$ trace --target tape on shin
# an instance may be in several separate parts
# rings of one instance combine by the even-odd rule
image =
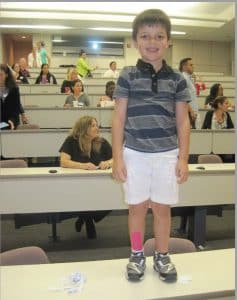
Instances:
[[[132,232],[131,235],[131,248],[136,251],[141,251],[143,248],[141,234],[140,232]]]

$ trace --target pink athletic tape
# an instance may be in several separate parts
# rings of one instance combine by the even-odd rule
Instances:
[[[132,250],[139,251],[143,249],[142,241],[141,237],[141,233],[139,232],[132,232],[131,235],[131,246]]]

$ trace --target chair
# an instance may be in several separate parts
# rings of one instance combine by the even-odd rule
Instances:
[[[18,125],[16,129],[19,130],[35,129],[40,129],[40,126],[36,124],[22,124]]]
[[[210,154],[206,155],[199,155],[198,158],[198,164],[206,164],[219,163],[223,163],[223,161],[219,155],[213,154]]]
[[[27,162],[25,160],[21,159],[7,159],[5,160],[1,160],[0,163],[0,168],[24,168],[28,167]]]
[[[168,250],[170,254],[182,253],[195,252],[196,252],[196,248],[192,241],[188,240],[189,239],[175,238],[170,238],[169,241]],[[155,249],[155,239],[153,238],[149,239],[144,243],[144,252],[145,256],[153,256]]]
[[[43,249],[33,246],[29,246],[31,247],[24,247],[6,251],[0,254],[0,265],[4,266],[9,265],[21,265],[40,264],[45,264],[49,263],[49,260],[46,254]]]

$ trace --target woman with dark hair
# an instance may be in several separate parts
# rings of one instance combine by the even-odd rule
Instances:
[[[47,64],[42,64],[41,69],[40,75],[37,78],[35,84],[57,84],[57,82],[55,76],[51,73],[49,71],[49,65]]]
[[[8,128],[13,129],[11,130],[16,129],[16,128],[19,124],[19,116],[21,112],[21,108],[20,97],[19,89],[17,85],[14,77],[10,68],[5,64],[0,64],[0,122],[4,122],[8,124]]]
[[[76,107],[88,106],[90,105],[90,101],[88,96],[85,92],[84,94],[84,89],[83,84],[81,80],[77,79],[72,82],[71,90],[71,94],[67,96],[64,106],[65,108]]]
[[[210,94],[206,97],[205,104],[205,108],[208,108],[212,107],[213,103],[217,96],[223,96],[223,88],[221,84],[219,83],[215,83],[217,84],[212,85],[210,89]]]
[[[229,113],[228,114],[229,103],[227,97],[223,96],[218,96],[213,103],[213,106],[214,110],[211,110],[206,113],[202,128],[203,129],[229,129],[234,128],[234,126]]]
[[[104,170],[112,167],[112,148],[107,140],[99,136],[99,131],[97,121],[93,116],[82,116],[75,124],[70,135],[66,139],[60,149],[60,166],[64,168],[68,168],[88,170],[94,170],[98,169]],[[85,223],[88,238],[96,238],[96,232],[94,222],[98,222],[104,218],[110,211],[106,210],[107,211],[89,211],[74,213],[62,213],[62,218],[71,214],[71,218],[77,216],[78,218],[75,225],[77,231],[81,231],[81,226]]]
[[[99,107],[114,107],[115,103],[115,101],[113,99],[113,95],[115,87],[115,82],[113,81],[109,81],[106,83],[105,90],[105,95],[101,96],[98,104],[96,105]]]

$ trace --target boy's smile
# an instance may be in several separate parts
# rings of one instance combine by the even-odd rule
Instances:
[[[162,60],[169,45],[169,40],[168,42],[167,34],[165,29],[162,25],[158,24],[156,25],[145,25],[141,26],[138,30],[136,41],[136,46],[143,60],[153,65],[154,69],[157,71],[161,68],[162,64]]]

